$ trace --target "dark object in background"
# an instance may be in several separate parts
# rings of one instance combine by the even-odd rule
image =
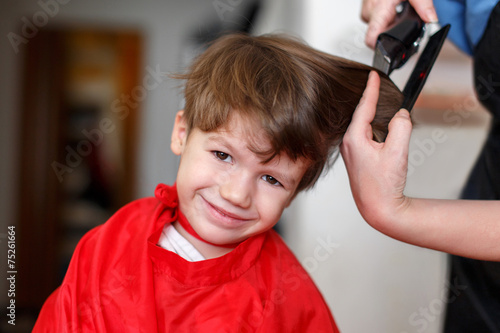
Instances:
[[[493,200],[500,200],[500,87],[498,83],[500,79],[500,3],[498,3],[492,13],[485,32],[474,53],[474,75],[475,87],[478,99],[493,116],[489,134],[462,193],[462,199]],[[450,287],[447,306],[444,332],[449,333],[500,333],[500,262],[495,262],[476,260],[451,255],[451,265],[450,286],[458,285],[462,286],[463,291],[457,296]]]
[[[93,227],[104,222],[115,210],[134,199],[136,172],[135,168],[139,102],[136,107],[130,103],[127,113],[113,111],[113,102],[119,100],[121,94],[128,94],[142,83],[142,38],[138,32],[129,30],[98,29],[85,27],[54,26],[42,29],[26,44],[21,93],[21,126],[19,131],[22,148],[19,164],[17,231],[17,255],[18,271],[16,283],[16,314],[21,318],[24,314],[36,318],[44,301],[60,284],[74,248],[84,233]]]
[[[425,24],[407,1],[400,3],[400,14],[397,16],[395,25],[385,32],[379,35],[376,43],[373,62],[373,67],[388,75],[395,69],[402,67],[408,60],[413,55],[417,52],[426,29],[427,28],[436,26],[436,24]],[[446,39],[450,26],[449,24],[439,28],[439,30],[431,33],[424,49],[421,53],[417,62],[403,90],[404,101],[401,107],[411,111],[422,89],[442,47]]]

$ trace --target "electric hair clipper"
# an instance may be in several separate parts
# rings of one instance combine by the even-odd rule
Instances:
[[[441,49],[450,28],[449,24],[442,27],[437,23],[431,23],[425,24],[407,1],[405,1],[396,6],[397,16],[395,25],[385,32],[379,35],[376,43],[373,63],[373,67],[388,75],[395,69],[401,68],[411,56],[417,53],[424,36],[428,34],[429,38],[403,90],[404,100],[402,107],[411,111],[416,100],[421,91],[429,73]]]

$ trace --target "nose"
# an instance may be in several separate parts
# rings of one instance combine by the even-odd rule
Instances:
[[[252,200],[253,186],[251,179],[244,171],[240,170],[232,170],[224,178],[219,185],[219,189],[221,197],[229,202],[234,205],[243,208],[249,208],[251,204]]]

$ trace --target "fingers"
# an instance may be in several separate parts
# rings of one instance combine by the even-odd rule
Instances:
[[[380,79],[378,75],[375,71],[370,72],[366,88],[360,101],[353,114],[351,122],[343,139],[343,142],[341,146],[341,152],[342,154],[346,153],[346,146],[360,144],[365,140],[372,141],[372,136],[373,136],[371,124],[374,118],[376,111],[376,107],[379,93]]]
[[[407,152],[411,136],[412,129],[412,125],[409,112],[404,109],[399,110],[390,122],[388,126],[388,134],[385,143],[385,147],[391,147],[400,152]]]
[[[361,99],[353,114],[351,124],[357,126],[361,125],[362,127],[369,125],[373,121],[376,111],[376,107],[379,95],[380,81],[380,77],[374,70],[369,73],[367,84],[365,90]]]
[[[376,5],[377,5],[376,0],[363,0],[362,3],[361,16],[361,20],[362,18],[363,22],[367,23],[369,22],[373,11]]]
[[[384,1],[379,1],[376,5],[371,7],[371,12],[369,15],[366,11],[370,10],[370,7],[365,7],[367,8],[365,12],[362,12],[362,17],[367,19],[368,23],[368,29],[365,37],[365,41],[366,45],[373,49],[374,48],[379,34],[385,31],[394,20],[396,13],[396,6],[401,0],[386,0]]]
[[[363,21],[368,22],[368,29],[365,38],[366,45],[373,49],[374,48],[379,34],[385,31],[393,21],[396,15],[395,9],[397,5],[401,0],[364,0],[362,6],[361,17]],[[432,0],[409,0],[410,3],[421,18],[426,22],[438,22],[438,18]]]
[[[413,7],[417,13],[422,19],[423,20],[428,23],[433,22],[438,22],[438,18],[432,0],[409,0],[410,3]]]

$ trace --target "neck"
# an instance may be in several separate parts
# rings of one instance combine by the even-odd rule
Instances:
[[[219,257],[231,252],[235,248],[230,248],[207,243],[195,237],[185,230],[181,224],[177,220],[173,224],[174,228],[187,240],[207,259],[211,259]]]

